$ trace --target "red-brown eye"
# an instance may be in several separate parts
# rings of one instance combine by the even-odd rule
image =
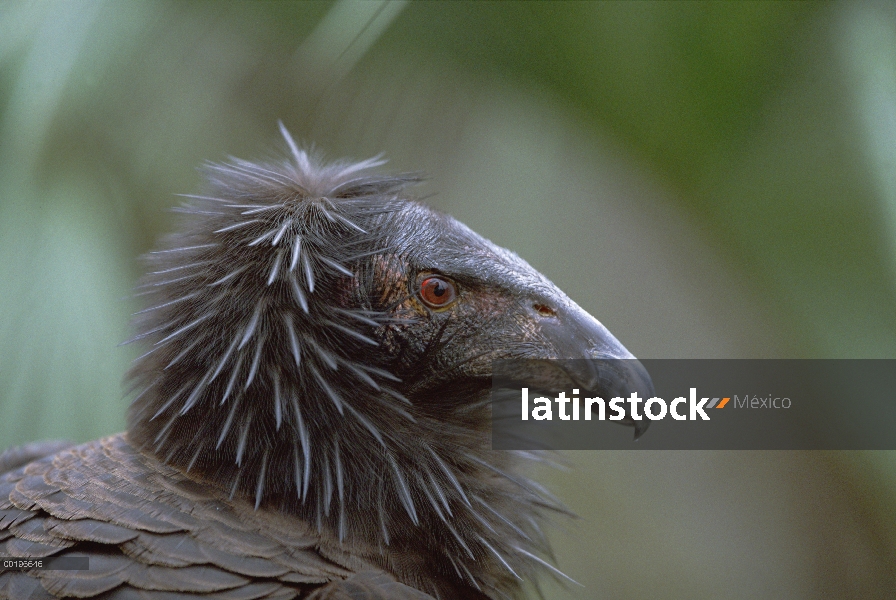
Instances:
[[[456,298],[456,290],[454,284],[443,278],[436,276],[431,276],[424,279],[420,284],[420,289],[419,294],[424,303],[433,308],[444,308],[451,304]]]

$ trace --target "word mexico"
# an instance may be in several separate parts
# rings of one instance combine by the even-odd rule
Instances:
[[[703,397],[698,400],[696,388],[691,387],[689,397],[677,397],[670,404],[660,397],[654,397],[644,400],[635,391],[628,398],[614,397],[608,402],[599,397],[578,399],[579,389],[572,389],[572,397],[568,397],[563,390],[552,400],[557,406],[558,419],[566,421],[578,421],[584,411],[584,420],[592,420],[596,408],[597,420],[621,421],[627,418],[635,420],[661,420],[668,415],[677,420],[711,420],[705,410],[725,408],[731,398],[715,398]],[[526,422],[530,417],[535,420],[553,420],[553,405],[551,399],[544,397],[533,398],[530,407],[529,388],[523,387],[521,391],[521,419]],[[770,406],[777,408],[789,408],[791,403],[789,398],[767,398],[748,400],[749,396],[741,400],[734,396],[734,406],[743,408],[747,407]],[[682,414],[679,409],[688,411]],[[643,412],[639,412],[643,403]]]

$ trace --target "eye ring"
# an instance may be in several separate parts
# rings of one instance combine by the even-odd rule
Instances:
[[[455,302],[457,298],[457,290],[455,284],[443,276],[431,274],[423,277],[418,286],[418,295],[422,302],[431,308],[438,310],[447,308]]]

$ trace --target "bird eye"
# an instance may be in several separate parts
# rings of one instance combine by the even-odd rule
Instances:
[[[420,284],[419,296],[425,304],[433,308],[444,308],[453,303],[456,298],[456,289],[453,283],[441,277],[435,276],[430,276],[422,280]]]

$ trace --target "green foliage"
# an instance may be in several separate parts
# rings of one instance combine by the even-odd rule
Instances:
[[[138,259],[171,224],[175,193],[197,192],[202,183],[195,166],[232,155],[248,158],[274,153],[277,119],[330,155],[359,158],[384,152],[396,170],[424,170],[434,178],[432,203],[521,254],[605,322],[638,356],[896,357],[896,10],[888,3],[479,2],[337,3],[111,2],[4,2],[0,10],[0,446],[55,436],[85,440],[122,429],[125,403],[119,382],[137,348],[114,348],[128,336],[127,315],[140,305],[128,296],[141,270]],[[875,560],[892,569],[896,535],[889,518],[896,492],[892,455],[883,453],[832,457],[838,477],[825,491],[843,485],[857,490],[855,515],[874,536]],[[731,581],[676,581],[668,597],[736,597]],[[669,582],[659,576],[648,588],[597,587],[616,597],[649,595]],[[602,491],[603,505],[624,511],[638,504]],[[757,518],[760,538],[784,528]],[[812,597],[809,584],[788,589],[789,597]],[[774,479],[743,470],[742,476],[774,487]],[[656,514],[651,504],[628,514],[633,518]],[[758,474],[780,468],[757,457]],[[703,457],[678,473],[703,472]],[[813,568],[825,573],[828,558],[819,554]],[[679,551],[677,568],[697,570]],[[658,523],[674,537],[673,520]]]

